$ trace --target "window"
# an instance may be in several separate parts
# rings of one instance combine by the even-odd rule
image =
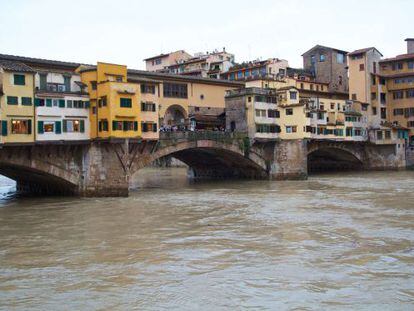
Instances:
[[[120,98],[120,107],[125,108],[131,108],[132,106],[132,99],[130,98]]]
[[[138,129],[138,125],[137,121],[118,121],[114,120],[113,122],[112,120],[112,130],[117,131],[117,130],[122,131],[137,131]]]
[[[73,100],[68,100],[66,101],[67,105],[67,108],[72,108],[73,106]]]
[[[256,124],[256,132],[261,133],[280,133],[280,128],[278,125],[272,124]]]
[[[391,131],[390,130],[386,130],[385,133],[385,139],[391,139]]]
[[[286,126],[286,133],[296,133],[297,131],[297,126]]]
[[[376,100],[376,93],[375,92],[371,92],[371,100]]]
[[[151,102],[141,102],[141,111],[150,111],[155,112],[156,110],[156,104]]]
[[[102,96],[98,101],[98,105],[99,107],[103,107],[107,106],[107,96]]]
[[[32,104],[32,98],[30,97],[22,97],[22,105],[29,106],[33,105]]]
[[[55,107],[57,107],[59,103],[57,99],[53,99],[52,101],[52,105]]]
[[[268,117],[271,118],[279,118],[280,116],[280,114],[278,110],[274,110],[270,109],[268,111]]]
[[[100,132],[103,131],[108,131],[108,120],[104,119],[106,120],[99,120],[98,125],[99,130]]]
[[[314,85],[312,84],[310,84],[310,90],[313,90],[314,89]]]
[[[398,63],[397,66],[398,70],[402,70],[403,68],[403,63]]]
[[[407,127],[414,128],[414,121],[408,121],[407,123]]]
[[[141,122],[142,133],[143,132],[157,132],[157,124],[152,122]]]
[[[240,79],[243,77],[243,73],[244,72],[240,71],[238,72],[237,73],[237,78]]]
[[[403,97],[403,91],[396,91],[394,92],[393,93],[393,99],[403,99],[404,95]]]
[[[376,107],[372,107],[372,111],[373,115],[377,115],[377,108]]]
[[[12,96],[7,96],[7,104],[12,105],[17,105],[18,103],[18,97]]]
[[[73,100],[73,108],[86,108],[86,104],[89,102],[85,101],[85,102],[81,100]]]
[[[364,64],[360,64],[359,66],[359,70],[362,71],[366,70],[365,69],[365,65]]]
[[[155,59],[154,63],[155,61],[155,65],[160,65],[162,63],[162,59],[160,58],[156,59]]]
[[[330,106],[331,110],[335,109],[335,103],[331,103]]]
[[[342,64],[344,63],[345,58],[344,54],[340,53],[337,53],[337,63]]]
[[[378,140],[382,140],[383,138],[383,132],[381,131],[377,131],[376,134],[377,134],[377,138]]]
[[[357,96],[354,92],[352,95],[352,100],[357,100]]]
[[[414,69],[414,61],[412,61],[408,62],[407,66],[408,64],[408,69]]]
[[[266,110],[262,109],[256,109],[255,112],[256,113],[256,117],[266,117]]]
[[[326,59],[325,55],[324,54],[320,54],[319,59],[320,62],[324,62]]]
[[[83,120],[63,120],[63,132],[73,133],[76,132],[84,132],[85,130],[85,121]]]
[[[300,83],[300,88],[303,89],[304,89],[304,83]]]
[[[155,94],[155,85],[141,84],[141,93]]]
[[[25,75],[19,74],[14,74],[14,85],[25,85]]]
[[[91,84],[91,88],[92,90],[96,90],[97,88],[97,81],[92,81],[90,82]]]
[[[411,89],[406,91],[406,96],[407,98],[411,98],[414,97],[414,89]]]
[[[180,84],[168,83],[164,83],[163,87],[163,91],[164,97],[183,98],[188,98],[187,89],[187,84]]]
[[[250,95],[248,98],[248,102],[251,102],[252,101],[252,97]]]
[[[31,120],[17,120],[13,119],[11,122],[11,130],[12,134],[31,134]]]
[[[292,108],[288,108],[287,110],[286,108],[286,115],[293,115],[293,109]]]
[[[404,115],[404,109],[400,108],[397,108],[393,110],[393,115],[395,116],[400,115]]]
[[[115,80],[117,81],[115,82],[122,82],[123,77],[121,76],[116,76]]]
[[[292,100],[296,100],[297,98],[297,92],[293,92],[292,91],[288,92],[290,93],[290,99]]]

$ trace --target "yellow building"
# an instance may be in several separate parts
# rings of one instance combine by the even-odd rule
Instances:
[[[34,76],[35,72],[32,68],[22,63],[3,60],[0,63],[0,107],[1,129],[1,143],[30,143],[34,142],[34,129],[33,131],[34,121]]]
[[[159,73],[136,70],[131,70],[128,70],[128,79],[150,79],[159,83],[156,89],[155,96],[159,109],[160,126],[169,127],[173,126],[182,127],[188,127],[190,123],[189,116],[191,112],[197,112],[207,109],[214,111],[218,108],[224,109],[225,105],[225,97],[226,91],[244,87],[244,82],[238,82],[198,77]]]
[[[154,102],[150,103],[145,101],[154,97],[147,95],[149,88],[143,86],[149,83],[145,84],[138,80],[128,80],[126,66],[99,62],[96,67],[81,67],[77,70],[80,72],[82,81],[87,87],[89,92],[91,107],[90,113],[91,131],[91,138],[137,138],[158,139],[158,129],[157,106]],[[152,83],[151,92],[155,89],[156,82]]]
[[[379,73],[377,79],[377,84],[373,84],[373,89],[377,87],[381,87],[380,99],[386,103],[386,113],[383,115],[390,125],[397,128],[398,138],[403,138],[409,140],[410,144],[414,144],[414,53],[398,55],[397,57],[385,59],[379,62]]]

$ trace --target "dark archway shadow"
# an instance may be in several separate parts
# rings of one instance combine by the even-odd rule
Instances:
[[[0,163],[0,174],[16,181],[16,190],[20,193],[35,195],[72,195],[76,194],[78,189],[76,185],[68,181],[53,175],[34,169],[15,165]]]
[[[342,149],[334,148],[322,148],[314,151],[308,154],[308,173],[324,172],[347,171],[358,171],[363,170],[363,162],[350,152]]]

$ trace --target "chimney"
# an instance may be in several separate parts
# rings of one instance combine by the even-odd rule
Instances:
[[[407,42],[407,54],[413,54],[414,52],[414,38],[408,38],[404,40]]]

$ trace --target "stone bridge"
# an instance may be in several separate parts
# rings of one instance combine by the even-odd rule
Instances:
[[[306,179],[308,170],[316,171],[328,168],[337,169],[384,169],[405,167],[404,159],[395,145],[378,146],[364,143],[294,140],[263,142],[252,142],[243,134],[219,132],[177,132],[173,133],[161,133],[159,141],[126,140],[122,139],[98,140],[79,142],[59,142],[37,143],[30,145],[4,145],[0,147],[0,173],[16,181],[19,190],[43,194],[70,194],[86,196],[128,196],[130,177],[140,169],[165,156],[172,156],[189,165],[193,178],[245,178],[268,179]]]

